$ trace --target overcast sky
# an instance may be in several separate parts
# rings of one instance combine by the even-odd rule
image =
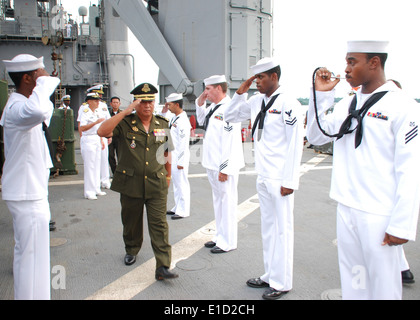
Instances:
[[[337,74],[344,75],[346,47],[347,40],[366,40],[377,39],[390,41],[390,50],[386,70],[387,78],[400,81],[405,91],[413,98],[420,98],[420,64],[418,60],[420,56],[420,0],[352,0],[348,1],[338,0],[273,0],[274,11],[273,20],[273,37],[274,55],[279,59],[282,70],[281,85],[289,92],[298,97],[308,97],[310,89],[312,74],[316,67],[325,66]],[[157,72],[158,68],[134,38],[130,46],[130,52],[143,58],[136,58],[137,62],[146,60],[143,66],[137,65],[138,69],[147,67],[147,72],[136,72],[136,83],[146,82],[157,83]],[[90,1],[82,0],[61,0],[66,10],[76,16],[78,7],[98,3],[97,0]],[[351,89],[345,80],[337,86],[337,95],[342,96]]]

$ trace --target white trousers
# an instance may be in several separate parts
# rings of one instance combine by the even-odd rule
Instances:
[[[81,140],[80,146],[84,164],[84,198],[96,196],[100,192],[101,192],[100,188],[101,156],[101,148],[100,137],[96,135],[82,135]]]
[[[389,223],[390,217],[381,215],[373,214],[350,208],[338,203],[337,212],[337,229],[338,251],[342,293],[343,300],[397,300],[402,299],[401,256],[401,248],[398,246],[383,246],[381,245],[385,236],[385,231]]]
[[[225,251],[233,250],[237,248],[238,226],[237,213],[238,193],[237,189],[238,185],[238,174],[228,176],[228,180],[224,182],[218,181],[219,171],[211,170],[207,169],[208,180],[209,180],[212,190],[213,203],[216,225],[216,233],[214,236],[212,241],[214,241],[218,247]]]
[[[111,183],[110,182],[110,175],[109,158],[108,139],[104,138],[102,138],[103,141],[105,145],[105,149],[102,149],[102,144],[101,147],[101,170],[100,174],[101,186],[105,188],[110,188]]]
[[[17,300],[50,300],[50,240],[49,232],[50,210],[48,198],[42,200],[28,201],[6,201],[7,206],[13,217],[14,237],[15,241],[13,269],[14,281],[14,298]]]
[[[294,218],[293,214],[294,206],[294,194],[284,197],[280,195],[281,185],[281,181],[258,176],[257,181],[257,189],[259,198],[261,215],[261,228],[263,248],[263,256],[265,273],[259,278],[268,283],[273,288],[280,291],[288,291],[292,289],[293,275],[294,226]]]
[[[187,166],[180,170],[176,167],[178,165],[172,164],[171,168],[172,182],[174,193],[174,198],[175,204],[171,211],[178,215],[182,217],[186,217],[190,216],[190,184],[188,178],[189,167]]]

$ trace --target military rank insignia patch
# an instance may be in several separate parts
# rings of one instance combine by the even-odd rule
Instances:
[[[289,119],[285,120],[285,124],[291,126],[295,125],[297,121],[297,118],[296,117],[292,118],[292,111],[294,110],[292,110],[284,112],[287,114],[288,118]]]
[[[414,128],[405,135],[405,144],[407,144],[418,135],[418,126],[417,124]]]

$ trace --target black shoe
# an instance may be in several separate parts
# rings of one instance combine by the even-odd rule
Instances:
[[[207,242],[203,245],[207,248],[212,248],[217,245],[216,244],[216,243],[212,241],[209,241]]]
[[[178,278],[178,274],[173,273],[169,271],[169,268],[163,266],[156,269],[155,276],[156,280],[172,279],[177,278]]]
[[[212,253],[216,253],[214,254],[219,253],[223,253],[228,252],[224,250],[217,246],[215,246],[209,251]]]
[[[51,231],[55,231],[56,230],[55,221],[50,221],[49,224],[49,230]]]
[[[275,300],[280,298],[284,295],[288,293],[288,291],[279,291],[275,289],[270,287],[267,291],[265,291],[263,295],[262,294],[263,299],[270,300]]]
[[[408,269],[408,270],[403,271],[401,272],[402,276],[402,282],[405,284],[411,284],[415,282],[413,273]]]
[[[268,283],[264,281],[259,278],[253,278],[251,279],[250,279],[245,283],[249,286],[253,288],[262,288],[269,287],[269,285]]]
[[[172,215],[171,219],[176,220],[184,218],[183,217],[176,214],[175,214],[173,215]]]
[[[124,263],[127,265],[131,265],[135,263],[136,261],[136,256],[134,255],[126,254],[124,259]]]
[[[166,214],[169,215],[173,215],[176,213],[172,211],[167,211]]]

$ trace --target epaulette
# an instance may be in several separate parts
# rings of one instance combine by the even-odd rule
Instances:
[[[169,123],[170,120],[167,118],[159,114],[155,114],[155,118],[156,117],[163,120],[167,121]]]

